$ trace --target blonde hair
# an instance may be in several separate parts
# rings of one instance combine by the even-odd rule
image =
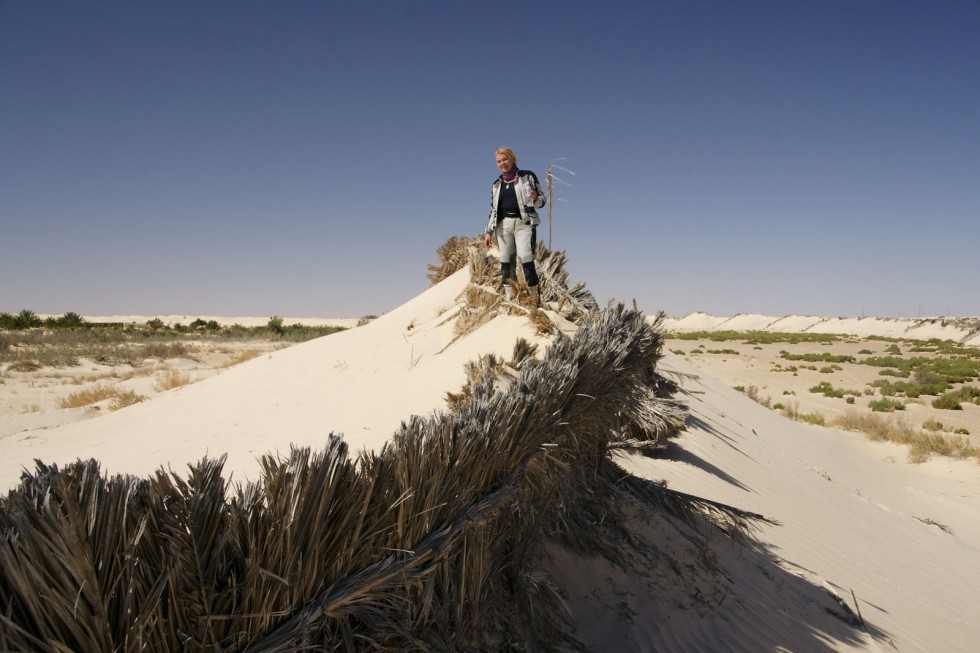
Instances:
[[[495,158],[503,153],[515,166],[517,163],[517,158],[515,154],[511,148],[507,147],[501,147],[494,152]]]

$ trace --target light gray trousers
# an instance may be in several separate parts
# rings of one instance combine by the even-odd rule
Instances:
[[[508,280],[516,280],[516,272],[515,259],[521,264],[528,287],[537,286],[539,282],[534,262],[534,241],[535,232],[534,227],[526,223],[520,218],[505,218],[498,223],[497,232],[497,240],[501,265],[501,271],[505,289],[509,296]]]
[[[534,256],[532,245],[533,227],[525,222],[520,218],[505,218],[499,222],[497,230],[497,240],[500,258],[501,262],[512,262],[516,253],[517,259],[521,264],[533,262]]]

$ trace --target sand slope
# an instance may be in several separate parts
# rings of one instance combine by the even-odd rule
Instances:
[[[21,431],[0,439],[0,484],[5,490],[16,483],[23,468],[32,469],[34,458],[57,464],[95,457],[107,472],[146,475],[165,465],[177,471],[207,455],[228,454],[227,472],[234,472],[233,480],[255,479],[258,456],[268,452],[288,453],[291,444],[321,448],[331,432],[344,434],[352,449],[381,447],[405,418],[444,409],[446,391],[458,391],[464,382],[464,363],[490,351],[509,358],[518,333],[533,341],[541,340],[528,330],[526,320],[516,317],[501,317],[442,352],[454,339],[452,317],[457,310],[455,299],[469,282],[468,270],[463,270],[397,309],[365,325],[271,353],[229,369],[216,376],[98,418],[49,429]]]

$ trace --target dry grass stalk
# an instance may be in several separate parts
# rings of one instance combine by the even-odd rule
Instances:
[[[458,236],[454,236],[437,249],[436,255],[439,261],[438,265],[427,265],[428,271],[427,278],[435,285],[467,265],[469,258],[469,250],[477,241],[476,239]]]
[[[191,383],[191,378],[189,374],[178,370],[170,369],[162,373],[158,378],[154,384],[154,389],[159,392],[163,392],[184,386]]]
[[[233,356],[220,367],[229,368],[260,356],[262,352],[255,349],[246,349]]]

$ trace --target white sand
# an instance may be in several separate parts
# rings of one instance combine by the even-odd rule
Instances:
[[[698,312],[680,318],[670,317],[665,320],[665,329],[672,332],[712,331],[719,330],[744,331],[765,331],[769,332],[847,334],[862,337],[875,336],[924,340],[934,339],[951,340],[974,346],[980,346],[980,317],[954,318],[939,317],[923,318],[885,318],[873,317],[853,318],[843,317],[831,318],[797,315],[778,317],[753,314],[740,314],[729,317],[720,317]]]
[[[631,575],[600,561],[557,557],[580,637],[596,651],[839,651],[964,652],[980,650],[980,470],[975,463],[935,459],[923,465],[907,465],[902,447],[868,442],[864,436],[790,422],[709,376],[684,382],[693,417],[691,428],[673,446],[671,461],[632,456],[624,461],[632,472],[654,479],[666,478],[672,488],[758,512],[781,523],[760,532],[760,543],[783,562],[774,568],[757,552],[739,549],[715,537],[718,562],[729,579],[724,600],[713,610],[698,609],[697,594],[712,588],[700,586],[693,544],[665,526],[636,524],[637,530],[663,553],[676,552],[678,582],[655,597],[645,590],[670,561],[652,556],[648,575]],[[23,431],[0,437],[0,484],[9,489],[35,457],[54,464],[95,456],[107,471],[146,475],[163,464],[177,470],[205,455],[228,453],[228,469],[238,481],[256,476],[256,457],[267,452],[285,453],[291,444],[321,447],[329,432],[341,432],[353,449],[378,448],[408,416],[444,409],[444,394],[463,385],[465,363],[488,351],[509,357],[516,336],[540,341],[522,317],[500,317],[454,344],[451,318],[469,277],[464,270],[390,313],[362,327],[271,353],[205,380],[102,417],[54,428]],[[697,314],[668,323],[669,329],[757,328],[817,330],[830,322],[821,318],[745,316],[727,319]],[[868,631],[847,627],[823,608],[831,589],[853,607],[853,590]],[[924,333],[945,332],[948,326],[858,319],[833,322],[854,333],[881,327]],[[697,375],[698,370],[678,356],[668,355],[666,368]]]

